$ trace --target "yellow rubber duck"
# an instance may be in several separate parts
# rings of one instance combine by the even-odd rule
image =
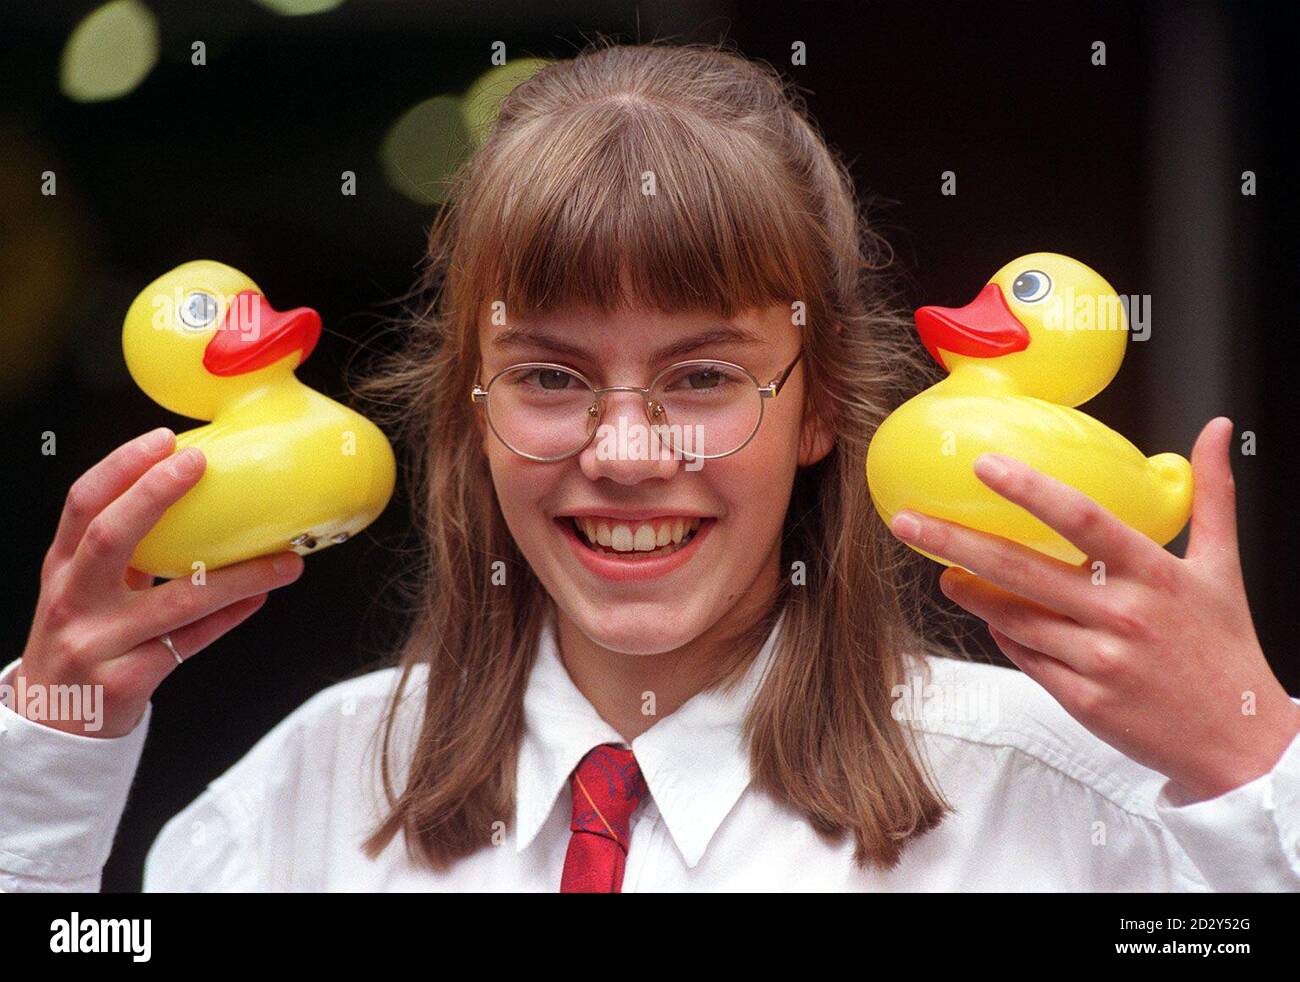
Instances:
[[[1188,460],[1168,452],[1148,458],[1113,429],[1074,409],[1104,389],[1119,370],[1128,340],[1127,314],[1114,289],[1089,266],[1057,253],[1034,253],[1012,261],[994,275],[972,303],[960,308],[922,307],[915,315],[918,332],[929,353],[949,372],[948,377],[906,402],[883,421],[869,447],[865,472],[874,503],[887,524],[903,508],[914,510],[1007,538],[1073,565],[1084,561],[1083,553],[1044,523],[990,489],[972,472],[973,461],[985,451],[1009,455],[1087,494],[1121,520],[1164,546],[1180,532],[1191,514],[1192,474]],[[945,566],[952,563],[918,549]]]
[[[290,549],[304,555],[352,538],[379,515],[393,495],[396,462],[387,438],[371,421],[299,382],[293,372],[312,352],[321,332],[321,317],[311,308],[274,311],[256,284],[238,269],[201,259],[181,265],[148,285],[131,304],[123,324],[123,349],[130,374],[148,396],[171,411],[211,423],[177,434],[176,450],[197,445],[206,457],[206,470],[196,485],[170,508],[137,547],[131,565],[156,577],[175,578],[202,568],[214,569],[264,554]]]

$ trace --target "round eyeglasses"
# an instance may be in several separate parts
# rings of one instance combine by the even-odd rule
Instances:
[[[802,355],[802,349],[782,372],[764,386],[742,365],[702,358],[673,364],[658,373],[648,387],[622,386],[596,387],[578,371],[556,363],[534,362],[512,365],[495,374],[485,386],[473,385],[471,401],[484,404],[489,426],[500,441],[516,454],[538,462],[554,462],[579,454],[598,432],[605,408],[604,393],[633,392],[641,394],[651,437],[671,452],[693,460],[721,458],[737,452],[752,440],[762,421],[766,399],[776,398]]]

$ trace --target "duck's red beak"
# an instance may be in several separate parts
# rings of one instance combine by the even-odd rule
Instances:
[[[997,284],[989,283],[971,303],[959,308],[928,306],[920,308],[914,314],[919,335],[928,351],[943,368],[948,369],[941,356],[940,349],[957,354],[985,358],[991,358],[1022,350],[1028,346],[1030,339],[1027,329],[1010,311]]]
[[[231,376],[248,373],[275,363],[295,351],[300,353],[294,368],[308,357],[318,341],[322,326],[319,314],[310,308],[302,307],[283,312],[275,310],[260,293],[245,291],[233,298],[224,321],[204,350],[203,364],[208,371],[217,376]]]

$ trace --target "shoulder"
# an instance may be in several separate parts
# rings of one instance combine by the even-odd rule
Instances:
[[[368,728],[382,721],[390,706],[402,673],[398,667],[388,667],[331,684],[310,697],[267,734],[266,740],[298,734],[322,737]],[[428,668],[419,665],[408,680],[403,694],[402,705],[406,707],[423,695],[422,685],[418,685]]]
[[[987,759],[987,773],[992,780],[1000,769],[995,764],[1017,757],[1028,759],[1038,769],[1052,771],[1082,785],[1124,811],[1156,820],[1155,800],[1166,777],[1130,759],[1075,721],[1045,688],[1016,669],[955,658],[928,656],[912,660],[913,671],[905,686],[894,691],[895,714],[921,733],[931,753],[947,759],[976,756]]]
[[[399,668],[387,668],[333,684],[312,696],[257,741],[234,765],[209,783],[203,793],[162,828],[146,859],[145,890],[317,889],[326,881],[334,850],[350,848],[383,812],[385,798],[378,764],[390,710],[402,674]],[[406,760],[422,714],[427,668],[413,669],[398,701],[393,727],[390,760]],[[399,783],[405,768],[396,767],[392,776]]]
[[[232,767],[208,786],[213,789],[261,778],[273,781],[320,779],[343,765],[358,761],[368,746],[381,737],[402,671],[393,667],[368,673],[330,685],[305,701],[262,737],[252,749]],[[423,701],[424,667],[413,670],[399,701],[395,734],[400,734],[403,724],[413,720],[415,706]]]

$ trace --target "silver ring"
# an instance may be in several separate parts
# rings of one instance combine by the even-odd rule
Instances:
[[[170,651],[175,658],[178,664],[183,664],[183,660],[176,648],[169,635],[165,633],[158,638]]]

